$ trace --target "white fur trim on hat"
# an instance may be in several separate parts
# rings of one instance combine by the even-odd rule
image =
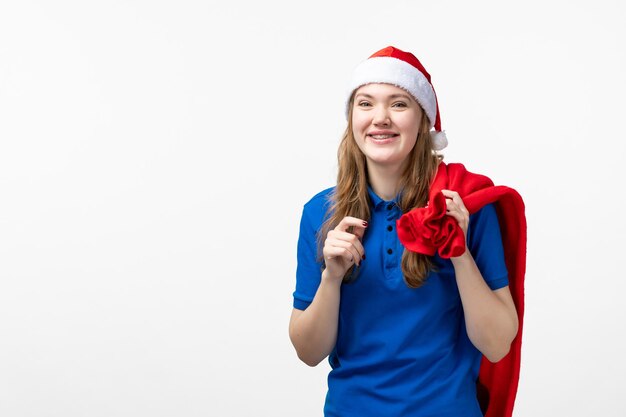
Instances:
[[[432,130],[434,131],[430,131],[430,133],[433,145],[433,148],[438,151],[443,150],[448,144],[447,137],[444,130],[439,132]]]
[[[348,117],[350,97],[355,89],[366,84],[373,83],[385,83],[392,84],[404,89],[410,93],[423,108],[429,120],[431,129],[433,127],[436,119],[437,107],[435,94],[431,85],[424,75],[416,68],[410,64],[402,60],[391,57],[374,57],[366,60],[359,64],[355,70],[351,81],[348,88],[346,103],[346,118]]]

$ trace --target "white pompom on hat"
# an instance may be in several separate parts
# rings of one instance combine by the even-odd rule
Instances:
[[[348,117],[350,96],[358,88],[369,83],[386,83],[398,86],[410,93],[421,106],[429,119],[431,131],[431,136],[433,140],[433,145],[436,150],[443,150],[448,144],[445,132],[441,130],[441,122],[436,94],[429,74],[420,62],[413,54],[401,50],[392,46],[389,46],[375,53],[356,67],[350,82],[346,102],[346,118]]]

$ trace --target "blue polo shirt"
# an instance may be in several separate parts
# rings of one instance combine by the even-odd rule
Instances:
[[[482,355],[467,337],[462,306],[452,263],[435,255],[432,259],[439,270],[430,272],[425,285],[416,289],[408,288],[403,279],[401,268],[402,245],[397,236],[395,222],[401,215],[397,197],[394,201],[384,201],[368,187],[371,204],[371,218],[362,241],[366,256],[359,269],[355,282],[341,285],[341,294],[337,341],[328,359],[331,367],[324,411],[325,417],[395,417],[483,417],[476,398],[476,382]],[[316,232],[320,230],[326,214],[331,187],[319,193],[304,205],[298,241],[296,283],[293,306],[304,311],[313,300],[321,278],[321,263],[316,262]],[[497,215],[494,206],[490,204],[471,215],[467,234],[468,246],[488,286],[493,290],[509,285]]]

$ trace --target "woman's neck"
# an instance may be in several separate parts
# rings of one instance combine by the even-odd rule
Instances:
[[[399,190],[400,179],[404,167],[399,165],[391,166],[384,166],[369,163],[368,166],[368,177],[371,188],[378,196],[387,201],[393,201],[396,197]]]

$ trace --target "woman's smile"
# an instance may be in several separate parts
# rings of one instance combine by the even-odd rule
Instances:
[[[374,131],[367,134],[367,135],[374,143],[379,144],[387,144],[395,141],[399,134],[393,132],[385,131]]]

